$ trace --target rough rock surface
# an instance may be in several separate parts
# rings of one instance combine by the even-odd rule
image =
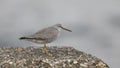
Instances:
[[[57,47],[51,46],[53,47],[48,47],[49,51],[52,55],[52,57],[48,57],[45,55],[42,47],[30,47],[24,48],[20,47],[12,48],[14,47],[8,48],[0,48],[0,68],[109,68],[109,66],[100,59],[89,54],[87,54],[83,52],[77,50],[71,47]]]

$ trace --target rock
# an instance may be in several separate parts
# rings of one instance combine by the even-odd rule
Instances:
[[[77,50],[72,47],[60,47],[50,46],[52,47],[48,47],[49,52],[53,55],[50,57],[48,57],[45,55],[42,47],[30,47],[24,48],[20,47],[12,48],[14,47],[8,48],[0,48],[0,68],[109,68],[109,66],[100,59],[96,57]]]

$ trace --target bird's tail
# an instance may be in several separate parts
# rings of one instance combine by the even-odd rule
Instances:
[[[27,39],[31,39],[42,40],[46,40],[42,38],[35,38],[25,37],[21,37],[19,38],[20,40]]]
[[[25,39],[29,39],[26,37],[21,37],[19,38],[20,40]]]

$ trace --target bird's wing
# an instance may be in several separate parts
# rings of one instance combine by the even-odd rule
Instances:
[[[52,38],[57,37],[58,33],[58,30],[57,29],[52,27],[47,27],[49,28],[46,28],[37,32],[33,35],[31,36],[34,38],[49,39]]]

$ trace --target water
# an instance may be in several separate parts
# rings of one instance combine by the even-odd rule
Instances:
[[[119,59],[120,55],[119,51],[120,39],[120,4],[119,6],[120,1],[116,0],[112,1],[108,0],[73,0],[62,0],[58,1],[54,0],[49,0],[51,1],[46,0],[42,1],[43,0],[35,0],[37,1],[29,0],[30,1],[24,0],[10,0],[12,1],[6,0],[1,0],[0,3],[0,9],[1,7],[0,16],[0,47],[9,47],[14,46],[25,47],[34,45],[35,46],[44,46],[26,41],[21,41],[17,38],[28,35],[32,34],[41,29],[45,27],[51,26],[57,23],[61,23],[65,27],[70,29],[74,32],[71,33],[63,31],[62,30],[62,35],[55,41],[52,43],[48,44],[48,46],[54,45],[57,46],[72,46],[79,50],[89,53],[100,58],[104,61],[112,68],[118,68],[119,66],[120,61]]]

